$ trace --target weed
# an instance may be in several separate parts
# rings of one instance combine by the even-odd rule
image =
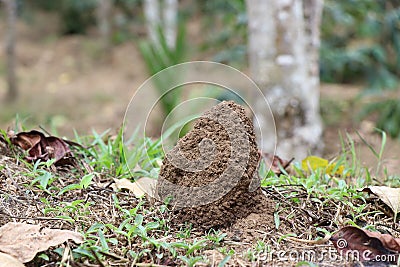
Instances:
[[[179,256],[178,258],[182,260],[186,265],[190,267],[195,266],[196,263],[203,260],[203,257],[201,256],[190,257],[184,256]]]
[[[226,237],[227,235],[226,233],[222,233],[213,229],[212,229],[207,233],[206,238],[209,240],[214,243],[215,246],[217,246],[221,244]]]
[[[180,228],[179,232],[177,232],[176,237],[179,238],[186,239],[190,238],[191,234],[192,226],[192,224],[186,224],[185,227]]]
[[[170,48],[160,27],[158,32],[159,45],[156,45],[149,42],[143,42],[139,44],[140,50],[145,62],[150,75],[154,75],[166,68],[183,62],[186,56],[186,37],[185,24],[183,22],[179,23],[176,44],[176,48]],[[181,90],[179,89],[168,91],[171,88],[166,88],[165,84],[172,84],[171,81],[178,77],[169,76],[165,76],[157,79],[152,79],[155,83],[155,87],[160,97],[160,101],[165,117],[169,114],[180,101]]]
[[[62,189],[60,191],[58,194],[59,196],[69,191],[74,190],[82,190],[86,189],[90,185],[92,180],[95,175],[94,173],[89,173],[91,174],[84,175],[81,179],[79,184],[72,184],[68,185]]]

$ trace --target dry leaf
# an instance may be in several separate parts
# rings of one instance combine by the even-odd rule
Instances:
[[[341,229],[330,238],[340,255],[349,255],[358,256],[357,260],[364,261],[381,261],[385,258],[387,262],[397,262],[398,256],[400,252],[400,239],[394,237],[390,235],[361,229],[353,226],[346,226]],[[391,255],[391,257],[382,257],[382,255]]]
[[[334,175],[343,175],[344,170],[344,166],[342,165],[337,166],[337,163],[329,163],[329,161],[323,158],[316,156],[309,156],[302,160],[302,169],[306,171],[315,171],[319,169],[323,169],[325,170],[327,174]]]
[[[132,182],[128,179],[127,178],[119,179],[114,178],[115,186],[113,188],[117,190],[126,189],[132,192],[135,196],[139,198],[145,196],[143,195],[147,194],[151,196],[154,196],[157,180],[155,179],[150,178],[146,177],[142,177],[137,180],[138,181]]]
[[[47,153],[49,158],[54,158],[56,163],[57,162],[62,159],[68,154],[71,152],[69,147],[65,141],[59,138],[52,136],[50,136],[46,138],[47,143],[46,150]]]
[[[272,171],[277,175],[281,175],[282,173],[282,169],[285,170],[289,167],[290,163],[295,159],[293,158],[290,160],[284,160],[277,156],[269,153],[262,153],[262,156],[264,160],[267,167],[270,167],[271,171]]]
[[[302,169],[305,170],[310,170],[314,171],[320,168],[327,168],[329,163],[328,160],[315,156],[309,156],[302,160]]]
[[[70,143],[77,144],[72,142],[68,142],[60,138],[52,136],[46,137],[43,133],[33,130],[29,132],[21,132],[17,134],[10,133],[10,139],[13,144],[19,147],[28,152],[28,156],[25,158],[29,161],[34,161],[38,159],[44,160],[53,159],[57,162],[64,158],[71,153],[69,145]]]
[[[391,208],[395,215],[399,212],[400,204],[400,188],[393,188],[385,186],[371,186],[366,188],[362,189],[362,191],[372,193],[375,195]]]
[[[0,252],[0,267],[8,267],[12,266],[13,267],[25,267],[25,265],[18,260],[12,256],[8,254]]]
[[[22,223],[8,223],[0,228],[0,250],[15,257],[22,262],[28,262],[32,260],[38,252],[45,251],[50,247],[60,245],[68,240],[72,240],[78,244],[83,242],[83,238],[81,234],[72,231],[55,229],[43,228],[39,225],[34,225]]]

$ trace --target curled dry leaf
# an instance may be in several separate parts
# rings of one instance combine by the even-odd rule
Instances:
[[[385,186],[371,186],[363,189],[362,190],[362,191],[374,194],[375,195],[391,208],[395,215],[399,212],[400,206],[400,188],[393,188]]]
[[[388,234],[383,234],[362,229],[352,226],[347,226],[342,228],[336,233],[330,239],[340,255],[345,256],[351,255],[358,258],[356,260],[365,261],[374,261],[397,262],[398,256],[400,252],[400,239],[394,237]]]
[[[262,153],[262,156],[265,162],[266,166],[271,168],[271,172],[272,171],[277,175],[281,175],[282,173],[282,169],[285,170],[286,170],[294,159],[288,160],[281,159],[279,156],[268,153]]]
[[[66,141],[60,138],[52,136],[46,137],[43,133],[33,130],[29,132],[21,132],[17,134],[9,133],[9,136],[12,143],[17,146],[28,152],[28,156],[26,156],[26,160],[30,161],[34,161],[39,159],[43,160],[54,159],[56,163],[71,153],[70,148]]]
[[[146,194],[151,195],[149,196],[154,196],[155,188],[156,188],[157,180],[155,179],[150,178],[146,177],[142,177],[137,180],[138,181],[132,182],[128,179],[124,178],[122,179],[118,179],[114,178],[115,185],[113,185],[114,190],[119,190],[126,189],[130,191],[138,198],[142,197]]]
[[[43,228],[39,225],[34,225],[22,223],[8,223],[0,228],[0,251],[11,255],[23,263],[31,261],[35,256],[39,252],[47,250],[50,247],[59,245],[69,240],[72,240],[78,244],[83,242],[83,238],[81,234],[72,231],[55,229]]]
[[[8,254],[0,252],[0,267],[11,267],[9,266],[16,267],[25,267],[25,265],[19,261],[19,260]]]

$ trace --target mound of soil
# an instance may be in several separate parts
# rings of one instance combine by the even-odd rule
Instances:
[[[271,226],[274,203],[264,196],[260,188],[260,183],[257,170],[260,158],[257,146],[252,122],[246,115],[244,108],[232,101],[224,101],[203,114],[194,124],[194,128],[177,142],[176,146],[166,154],[160,173],[156,191],[160,198],[172,197],[172,205],[176,206],[174,222],[179,223],[191,223],[198,228],[202,229],[219,228],[225,228],[234,224],[237,220],[245,218],[252,214],[260,214],[259,219]]]

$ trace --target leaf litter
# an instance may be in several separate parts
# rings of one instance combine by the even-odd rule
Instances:
[[[32,162],[32,161],[40,160],[45,161],[50,159],[54,159],[56,163],[63,159],[67,159],[68,156],[73,156],[70,148],[70,144],[76,144],[54,136],[45,136],[43,133],[36,130],[33,130],[29,132],[22,132],[15,134],[12,130],[7,133],[11,143],[19,147],[28,153],[25,159]]]
[[[20,261],[14,257],[8,254],[0,252],[0,267],[11,267],[9,266],[16,267],[25,267],[25,265]]]
[[[391,209],[394,214],[395,219],[400,209],[400,188],[393,188],[385,186],[370,186],[361,190],[375,195],[381,200]]]
[[[35,225],[23,223],[12,223],[11,222],[0,227],[0,251],[8,254],[14,257],[24,263],[32,260],[38,252],[44,251],[53,246],[57,246],[69,240],[71,240],[78,244],[83,243],[83,236],[77,232],[66,230],[43,228],[39,225]]]
[[[122,190],[126,189],[127,190],[131,191],[137,198],[140,198],[146,195],[154,196],[157,182],[157,180],[155,179],[150,178],[146,177],[142,177],[133,182],[126,178],[119,179],[115,178],[112,180],[114,180],[114,184],[112,186],[115,191]]]
[[[341,255],[351,254],[359,256],[361,261],[368,262],[376,262],[385,261],[391,263],[395,263],[398,261],[398,257],[400,253],[400,238],[395,238],[391,235],[387,234],[383,234],[362,229],[352,226],[347,226],[342,228],[330,238],[335,247]]]
[[[283,159],[276,155],[265,152],[261,154],[265,162],[266,166],[268,166],[272,172],[279,176],[280,175],[287,171],[287,169],[290,165],[293,162],[294,158],[287,160]]]

